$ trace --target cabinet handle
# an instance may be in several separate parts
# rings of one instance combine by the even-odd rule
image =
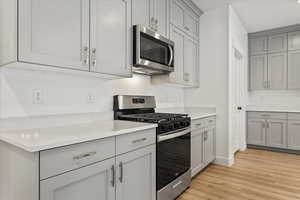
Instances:
[[[87,65],[89,61],[89,49],[86,45],[85,48],[84,46],[82,52],[82,56],[83,64],[86,65]]]
[[[143,142],[147,140],[147,138],[140,138],[142,139],[133,140],[132,142],[133,144]]]
[[[112,165],[111,170],[112,178],[111,183],[112,187],[115,187],[115,167],[116,166]]]
[[[88,152],[90,153],[86,153],[79,155],[73,157],[73,160],[79,160],[89,157],[93,156],[97,154],[97,152]]]
[[[92,51],[91,59],[92,61],[92,65],[95,66],[96,66],[96,48],[93,48]]]
[[[120,171],[120,175],[119,180],[121,184],[123,181],[123,164],[121,161],[119,164]]]

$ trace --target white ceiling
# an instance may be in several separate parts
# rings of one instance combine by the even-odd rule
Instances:
[[[227,4],[231,4],[235,9],[241,18],[245,26],[249,32],[253,32],[265,30],[289,25],[300,24],[300,4],[297,3],[297,0],[192,0],[204,11],[208,11],[208,10],[223,6]]]

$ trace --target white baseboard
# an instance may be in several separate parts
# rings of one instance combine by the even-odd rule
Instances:
[[[234,157],[230,158],[219,156],[217,156],[215,162],[214,160],[214,164],[225,166],[232,166],[234,163]]]

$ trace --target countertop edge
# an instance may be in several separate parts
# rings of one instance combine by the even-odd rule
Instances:
[[[217,116],[217,113],[210,113],[206,114],[202,114],[196,115],[198,114],[192,115],[191,116],[191,120],[196,120],[205,118],[210,117]]]
[[[100,135],[93,135],[67,141],[63,141],[59,143],[46,145],[41,145],[31,146],[25,145],[12,139],[6,137],[0,134],[0,140],[6,143],[26,151],[30,153],[35,153],[56,148],[78,144],[82,143],[89,142],[96,140],[99,140],[111,137],[114,137],[122,135],[129,134],[139,131],[147,130],[149,129],[153,129],[157,127],[157,124],[151,124],[147,125],[144,125],[140,127],[131,128],[117,131],[111,131],[113,132],[107,134],[103,133]]]

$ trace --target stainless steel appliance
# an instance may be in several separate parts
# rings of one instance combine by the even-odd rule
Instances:
[[[133,44],[133,71],[136,73],[146,74],[149,75],[162,74],[169,73],[174,71],[174,42],[145,27],[140,25],[133,26],[134,33]]]
[[[155,111],[156,105],[154,96],[122,96],[114,96],[114,118],[118,120],[125,120],[149,123],[158,123],[157,132],[156,157],[157,162],[156,177],[157,200],[173,200],[188,188],[191,182],[191,119],[185,114],[157,113]]]

